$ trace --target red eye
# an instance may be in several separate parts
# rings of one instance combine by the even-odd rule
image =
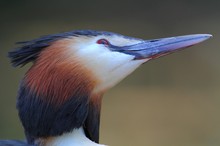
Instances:
[[[110,45],[109,41],[105,39],[99,39],[97,42],[97,44]]]

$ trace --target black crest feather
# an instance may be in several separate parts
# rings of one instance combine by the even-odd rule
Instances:
[[[75,30],[77,31],[73,31],[56,34],[43,36],[37,39],[32,40],[28,41],[20,42],[16,43],[21,46],[12,51],[8,53],[8,56],[11,60],[12,65],[15,67],[19,66],[23,66],[30,62],[33,62],[38,56],[43,49],[49,46],[50,46],[51,43],[60,39],[67,38],[71,36],[76,36],[76,37],[81,35],[88,36],[107,35],[120,35],[114,33],[101,31],[89,30]]]

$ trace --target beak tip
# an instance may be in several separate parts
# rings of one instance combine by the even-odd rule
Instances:
[[[211,34],[200,34],[201,37],[198,37],[198,43],[203,42],[203,41],[207,40],[213,37]],[[199,38],[201,38],[199,39]],[[200,41],[199,40],[200,40]]]
[[[208,39],[213,37],[213,35],[209,34],[204,34],[204,38],[205,37]]]
[[[207,40],[213,37],[211,34],[195,34],[191,35],[187,35],[182,37],[184,38],[188,41],[183,40],[187,43],[185,44],[188,44],[189,46],[194,45],[195,45],[202,42]],[[190,40],[187,40],[188,39]]]
[[[202,35],[204,40],[205,40],[209,39],[213,37],[213,35],[209,34],[201,34],[201,37]]]
[[[210,37],[212,37],[214,36],[210,34],[206,34]]]

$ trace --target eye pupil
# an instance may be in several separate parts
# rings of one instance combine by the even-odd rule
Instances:
[[[99,39],[97,42],[97,44],[109,45],[110,44],[108,40],[104,39]]]

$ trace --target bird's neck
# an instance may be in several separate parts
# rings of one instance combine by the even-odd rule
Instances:
[[[33,144],[42,139],[52,138],[56,137],[58,138],[63,136],[65,140],[65,135],[78,135],[74,133],[81,133],[80,130],[77,132],[75,129],[83,128],[86,136],[92,141],[99,143],[99,127],[100,113],[102,94],[93,94],[92,91],[96,83],[90,75],[85,68],[76,64],[73,67],[67,63],[63,62],[58,64],[59,60],[53,60],[52,65],[47,63],[46,61],[38,61],[38,63],[32,66],[21,83],[20,88],[18,95],[17,108],[19,112],[19,116],[23,125],[27,139],[29,144]]]
[[[51,137],[50,137],[46,139],[41,139],[39,145],[48,146],[103,146],[105,145],[98,144],[92,141],[88,138],[86,136],[84,131],[82,127],[78,128],[80,129],[75,129],[72,131],[68,133],[65,133],[59,136]]]

